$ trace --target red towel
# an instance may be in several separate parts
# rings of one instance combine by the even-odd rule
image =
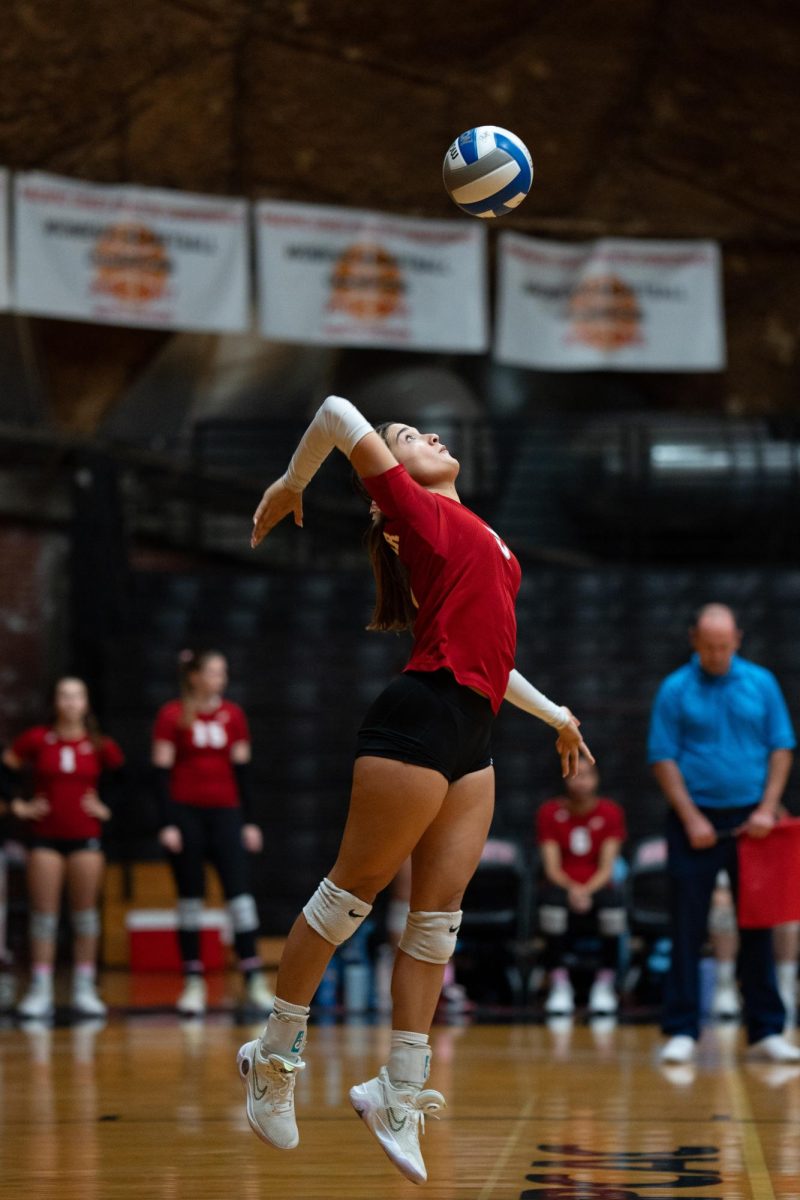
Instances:
[[[766,838],[758,839],[743,834],[738,839],[739,883],[738,912],[739,925],[743,928],[763,928],[800,920],[800,818],[783,818]]]

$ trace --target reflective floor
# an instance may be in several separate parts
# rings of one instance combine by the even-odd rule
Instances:
[[[735,1025],[706,1029],[697,1065],[664,1069],[656,1064],[658,1033],[651,1025],[619,1025],[608,1018],[588,1023],[559,1018],[548,1025],[464,1024],[435,1027],[432,1084],[449,1099],[442,1121],[429,1121],[424,1141],[430,1200],[534,1200],[634,1200],[638,1197],[722,1200],[800,1199],[800,1069],[748,1062]],[[410,1195],[412,1186],[395,1173],[347,1104],[348,1086],[372,1075],[387,1053],[388,1028],[359,1021],[314,1026],[309,1040],[307,1069],[297,1085],[302,1145],[289,1153],[274,1152],[255,1139],[246,1125],[234,1063],[236,1048],[262,1024],[238,1024],[226,1010],[190,1022],[151,1008],[113,1010],[108,1020],[61,1027],[8,1024],[0,1029],[1,1149],[0,1196],[66,1200],[201,1200],[206,1197],[306,1200],[377,1198]],[[164,981],[164,1004],[174,992],[174,981]],[[222,980],[218,1001],[225,1004],[227,984]]]

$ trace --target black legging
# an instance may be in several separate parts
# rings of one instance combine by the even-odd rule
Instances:
[[[204,864],[209,860],[217,870],[226,900],[230,900],[249,892],[247,855],[242,843],[242,812],[238,807],[199,807],[183,804],[172,804],[169,821],[180,829],[182,840],[181,853],[168,854],[180,900],[203,900],[205,888]],[[179,922],[178,936],[183,964],[197,964],[200,960],[200,929],[182,929]],[[257,960],[256,930],[234,932],[234,946],[241,964],[246,964]]]
[[[603,968],[615,970],[618,966],[620,939],[625,926],[625,911],[623,894],[613,883],[599,890],[592,895],[592,907],[587,913],[577,914],[569,908],[566,889],[545,882],[539,890],[539,918],[540,930],[545,940],[544,965],[550,970],[562,966],[570,943],[577,937],[586,934],[597,935],[600,941],[600,961]]]

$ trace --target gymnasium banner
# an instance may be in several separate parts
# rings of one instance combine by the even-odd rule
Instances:
[[[194,331],[241,332],[249,327],[248,214],[247,201],[144,188],[83,183],[41,173],[25,173],[15,176],[15,264],[14,307],[21,312],[102,323]]]
[[[545,241],[505,231],[498,240],[498,311],[494,355],[504,364],[552,370],[589,370],[718,371],[724,369],[726,359],[719,248],[714,242],[604,239],[591,243],[571,244]]]
[[[256,205],[257,263],[261,333],[268,338],[321,344],[480,353],[488,347],[486,228],[476,221],[439,221],[401,217],[359,210],[267,201]]]
[[[10,306],[10,286],[9,273],[10,269],[9,256],[9,205],[10,201],[9,192],[9,171],[5,168],[0,168],[0,310],[7,310]]]

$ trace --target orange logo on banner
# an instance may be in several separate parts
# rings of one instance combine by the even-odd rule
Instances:
[[[107,228],[98,240],[93,255],[93,262],[97,272],[93,290],[112,296],[123,302],[142,304],[161,298],[166,289],[171,266],[163,241],[153,231],[142,225],[121,224]]]
[[[401,306],[405,285],[400,267],[393,255],[378,245],[356,243],[345,250],[333,268],[331,279],[331,294],[329,309],[343,311],[361,321],[382,320],[396,313]]]
[[[569,317],[572,323],[571,340],[582,342],[599,350],[612,351],[641,341],[641,311],[634,292],[631,287],[613,275],[585,279],[575,290],[569,300]]]

